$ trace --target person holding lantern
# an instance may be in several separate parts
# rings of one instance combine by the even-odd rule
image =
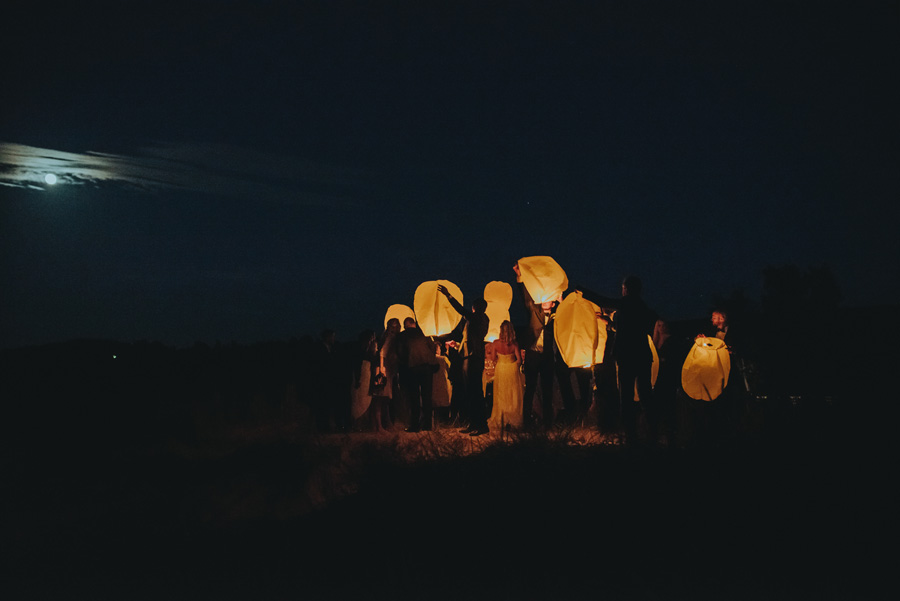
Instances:
[[[656,313],[649,308],[642,298],[642,282],[637,276],[627,276],[621,284],[622,297],[618,299],[603,296],[581,287],[576,287],[586,299],[605,309],[615,309],[611,322],[615,332],[615,341],[612,351],[617,366],[620,407],[627,445],[637,442],[637,409],[633,392],[637,389],[638,401],[647,421],[649,442],[655,445],[657,433],[657,417],[654,405],[651,380],[652,352],[648,343],[648,336],[652,336],[657,319]]]
[[[525,355],[523,369],[525,376],[525,386],[523,398],[523,423],[527,426],[532,425],[533,419],[531,415],[538,379],[540,375],[542,400],[541,410],[544,428],[552,427],[554,417],[553,406],[553,381],[557,380],[565,409],[573,416],[574,396],[569,375],[569,369],[556,348],[554,336],[554,324],[555,312],[563,295],[561,290],[557,299],[536,303],[524,284],[518,263],[513,267],[529,319],[530,343],[525,348]]]
[[[679,347],[678,342],[672,335],[669,323],[662,319],[658,319],[655,325],[652,339],[657,351],[659,359],[658,377],[654,389],[654,402],[666,444],[673,444],[676,438],[677,410],[677,391],[680,386],[681,371],[684,358],[684,354]]]
[[[730,323],[728,311],[721,306],[717,306],[711,310],[710,324],[707,330],[698,334],[696,338],[715,337],[724,342],[730,357],[730,367],[727,380],[721,394],[715,400],[715,404],[711,408],[714,433],[721,442],[726,442],[737,434],[744,409],[741,388],[743,377],[742,363],[739,355],[735,355],[735,332]]]
[[[437,291],[446,297],[451,305],[465,320],[463,356],[465,360],[464,370],[466,375],[466,390],[469,426],[461,431],[472,436],[478,436],[489,432],[483,385],[482,381],[485,362],[485,345],[484,340],[489,328],[489,318],[486,314],[487,302],[482,298],[477,298],[472,304],[471,310],[467,310],[453,297],[445,286],[438,284]]]
[[[729,335],[730,326],[727,313],[724,309],[716,307],[711,311],[710,326],[706,332],[699,333],[697,337],[715,337],[723,341],[730,347],[732,342],[733,335]]]

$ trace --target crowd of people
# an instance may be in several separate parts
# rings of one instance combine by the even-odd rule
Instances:
[[[633,275],[623,278],[620,297],[603,296],[578,285],[572,288],[602,309],[596,315],[608,329],[603,361],[590,368],[569,367],[559,352],[554,335],[556,311],[563,297],[537,304],[524,286],[518,266],[513,267],[529,324],[517,331],[508,320],[502,322],[496,341],[484,342],[489,326],[486,300],[478,297],[466,308],[439,284],[438,291],[461,316],[459,324],[449,335],[426,337],[413,317],[390,319],[380,336],[370,329],[361,333],[353,356],[349,395],[327,360],[334,347],[334,332],[328,330],[322,333],[320,359],[314,370],[320,386],[314,395],[316,423],[319,430],[390,432],[402,430],[413,433],[432,430],[438,423],[474,437],[502,431],[545,431],[557,426],[590,425],[604,434],[619,436],[626,444],[672,439],[676,424],[676,398],[684,356],[668,325],[643,301],[641,280]],[[728,422],[735,376],[733,370],[726,391],[704,417],[717,429]],[[722,310],[713,311],[709,331],[697,333],[731,342],[727,314]],[[658,360],[655,387],[650,379],[654,358],[648,339],[652,339]]]

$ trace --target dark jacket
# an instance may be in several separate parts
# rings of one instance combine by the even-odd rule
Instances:
[[[472,309],[466,310],[453,296],[447,296],[448,300],[454,308],[466,321],[466,343],[468,347],[467,354],[470,355],[483,357],[485,355],[484,340],[487,334],[489,327],[489,317],[484,313],[477,313]]]
[[[437,365],[436,352],[436,344],[417,327],[410,327],[397,335],[397,350],[399,361],[399,369],[402,371],[424,365]]]
[[[582,288],[578,288],[582,293],[584,298],[604,308],[614,309],[613,326],[616,332],[613,353],[617,364],[624,365],[638,365],[652,362],[652,353],[649,346],[648,337],[652,335],[658,315],[649,308],[640,296],[629,295],[616,299],[602,296]]]
[[[529,316],[529,327],[527,334],[529,339],[521,341],[523,348],[533,348],[539,338],[541,333],[545,326],[544,319],[544,312],[542,306],[534,301],[522,282],[519,282],[519,286],[526,310]]]

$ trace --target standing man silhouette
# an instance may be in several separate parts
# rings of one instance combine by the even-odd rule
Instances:
[[[432,403],[433,385],[433,375],[437,370],[436,347],[433,341],[426,337],[413,318],[407,317],[404,322],[404,329],[397,337],[399,365],[399,380],[404,401],[408,404],[410,413],[410,423],[407,432],[432,431],[433,407]]]
[[[486,314],[487,302],[482,298],[478,298],[473,301],[471,310],[467,310],[454,298],[450,294],[446,287],[438,285],[437,290],[445,296],[453,307],[466,321],[464,336],[464,348],[462,353],[465,360],[464,367],[466,383],[466,391],[470,424],[462,432],[475,437],[489,432],[482,379],[485,361],[485,345],[484,340],[489,328],[489,318]]]
[[[657,316],[641,298],[642,286],[641,280],[635,276],[627,276],[622,283],[622,298],[616,299],[602,296],[578,286],[584,298],[604,308],[615,309],[612,324],[616,332],[613,353],[617,365],[620,409],[624,425],[626,444],[634,444],[637,440],[637,408],[634,397],[636,387],[640,406],[647,420],[649,442],[655,445],[657,432],[657,413],[653,403],[651,378],[652,352],[649,347],[648,336],[652,336]]]
[[[525,376],[525,388],[523,402],[523,423],[526,427],[532,424],[531,411],[533,407],[534,397],[539,375],[541,383],[543,425],[547,428],[552,426],[554,417],[553,408],[553,381],[557,381],[565,410],[572,412],[574,405],[574,394],[569,376],[569,369],[559,354],[554,337],[554,322],[556,309],[559,304],[559,299],[537,304],[525,287],[518,264],[513,267],[524,303],[529,316],[529,326],[530,339],[524,344],[525,354],[523,369]]]

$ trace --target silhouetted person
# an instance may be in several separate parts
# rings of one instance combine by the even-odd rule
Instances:
[[[532,412],[538,377],[541,383],[543,424],[546,428],[552,426],[554,417],[553,406],[553,381],[557,381],[566,414],[571,419],[574,415],[574,397],[569,376],[569,368],[563,360],[556,345],[554,335],[555,313],[559,304],[558,300],[536,304],[522,282],[518,264],[514,268],[525,308],[529,316],[528,340],[524,340],[522,346],[526,350],[523,368],[525,376],[525,387],[523,401],[523,423],[527,428],[532,422]]]
[[[436,350],[434,342],[424,335],[413,318],[405,318],[404,329],[397,337],[397,351],[399,363],[399,380],[403,397],[409,408],[411,421],[405,431],[409,432],[428,431],[432,429],[433,409],[432,405],[433,375],[437,371]]]
[[[460,341],[454,340],[446,340],[447,357],[451,363],[447,374],[451,384],[450,415],[451,419],[456,419],[458,423],[462,423],[469,424],[466,394],[466,386],[464,366],[465,362],[462,352]],[[461,321],[463,328],[465,324]]]
[[[583,421],[587,415],[593,399],[592,378],[593,372],[593,368],[571,367],[569,373],[574,374],[577,387],[579,391],[579,395],[577,404],[573,393],[571,404],[571,410],[566,410],[566,419],[571,424],[579,421]]]
[[[637,404],[634,399],[636,387],[639,401],[647,422],[649,443],[656,443],[656,414],[653,400],[651,378],[652,354],[649,343],[657,318],[656,314],[648,307],[641,297],[643,283],[635,276],[627,276],[622,283],[622,296],[619,300],[602,296],[583,288],[578,288],[586,299],[605,309],[615,309],[611,323],[616,332],[613,354],[617,365],[620,408],[625,432],[626,442],[632,444],[637,442]]]
[[[703,408],[712,413],[710,421],[714,431],[706,434],[712,434],[715,441],[722,442],[731,440],[736,436],[743,411],[744,390],[743,385],[743,373],[739,351],[736,352],[737,333],[730,323],[727,312],[724,308],[716,307],[711,312],[709,326],[697,337],[715,337],[724,342],[728,350],[730,361],[729,374],[722,393],[708,405]]]
[[[396,339],[402,329],[398,318],[392,318],[386,323],[386,328],[379,340],[377,362],[371,390],[372,394],[372,413],[373,425],[376,432],[387,432],[393,427],[392,418],[396,419],[396,409],[392,410],[392,403],[395,408],[399,403],[394,402],[395,396],[398,400],[401,395],[397,381],[398,360]]]
[[[667,443],[672,444],[676,437],[677,394],[680,384],[681,373],[684,357],[676,341],[672,336],[669,325],[666,321],[659,319],[655,324],[653,336],[653,342],[657,350],[659,361],[657,380],[653,391],[655,404],[658,414],[658,420],[665,434]]]
[[[353,382],[351,410],[351,418],[356,422],[371,409],[372,394],[371,390],[372,378],[375,374],[378,363],[377,342],[374,330],[366,329],[359,333],[353,359]]]
[[[443,344],[436,342],[436,359],[438,368],[433,377],[432,403],[434,408],[434,418],[436,422],[440,422],[447,423],[450,416],[450,407],[452,395],[452,386],[449,375],[451,364]]]
[[[604,320],[603,323],[607,330],[603,362],[594,366],[594,373],[596,389],[596,398],[598,413],[598,420],[597,425],[601,433],[612,434],[618,430],[618,423],[620,418],[619,399],[616,364],[613,352],[615,341],[615,332],[608,320]]]
[[[484,340],[489,328],[489,318],[486,314],[487,303],[482,297],[473,301],[471,310],[467,310],[455,299],[443,285],[437,285],[438,292],[442,293],[454,308],[466,321],[462,354],[465,361],[464,367],[466,384],[466,395],[469,426],[461,431],[473,436],[477,436],[488,432],[487,415],[482,381],[485,361],[485,345]]]

